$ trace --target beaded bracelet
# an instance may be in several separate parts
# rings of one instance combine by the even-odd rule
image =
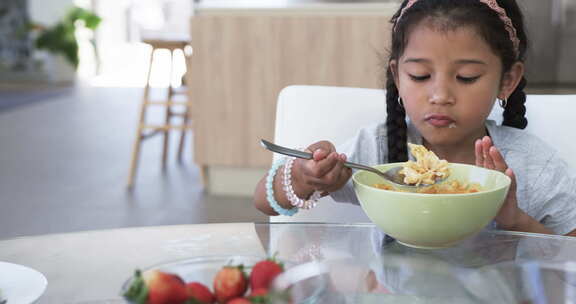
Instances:
[[[292,216],[300,210],[298,208],[286,209],[280,206],[278,202],[275,200],[273,187],[274,183],[274,177],[278,168],[285,164],[287,158],[281,158],[274,162],[269,171],[266,180],[265,188],[266,187],[267,200],[274,211],[281,215]]]
[[[292,185],[292,179],[291,172],[293,163],[296,158],[290,157],[286,163],[284,167],[283,184],[283,188],[285,192],[288,199],[293,206],[302,209],[311,209],[316,206],[318,201],[321,197],[321,191],[315,191],[308,200],[301,199],[296,195]]]

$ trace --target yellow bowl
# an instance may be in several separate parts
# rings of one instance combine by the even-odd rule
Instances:
[[[501,172],[470,165],[450,163],[451,173],[446,182],[457,180],[464,183],[478,183],[483,190],[475,193],[457,194],[428,194],[399,192],[380,189],[373,186],[374,184],[383,183],[382,179],[373,173],[366,171],[357,171],[353,176],[354,187],[362,208],[369,218],[386,233],[405,245],[420,248],[441,248],[453,246],[458,242],[480,231],[496,216],[506,197],[511,182],[510,178]],[[390,168],[403,165],[403,163],[392,163],[388,164],[373,166],[378,169],[384,171]]]

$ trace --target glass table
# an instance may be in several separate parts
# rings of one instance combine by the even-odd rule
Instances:
[[[292,284],[322,284],[334,298],[318,298],[320,303],[429,303],[454,303],[454,298],[460,303],[518,303],[525,298],[534,303],[576,303],[576,238],[557,236],[499,231],[484,231],[450,248],[433,250],[418,249],[407,247],[386,236],[373,224],[285,223],[227,223],[129,228],[25,237],[0,240],[0,261],[24,265],[42,272],[48,280],[48,286],[38,303],[122,303],[120,288],[135,269],[187,258],[220,255],[248,255],[269,256],[276,254],[279,259],[288,261],[295,266],[285,272],[283,280]],[[293,277],[296,269],[306,272],[308,276]]]
[[[576,303],[576,239],[570,237],[491,230],[486,230],[450,248],[432,250],[407,247],[382,233],[379,229],[371,224],[275,224],[256,227],[264,241],[268,243],[268,252],[278,252],[281,258],[309,265],[285,275],[287,281],[309,289],[330,286],[328,293],[316,300],[320,303]],[[306,291],[302,298],[310,295],[311,291]]]

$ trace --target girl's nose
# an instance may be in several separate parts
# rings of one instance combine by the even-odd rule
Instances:
[[[437,85],[435,87],[430,95],[429,101],[431,104],[444,105],[451,105],[455,103],[455,99],[453,94],[452,94],[450,89],[447,86],[443,85]]]

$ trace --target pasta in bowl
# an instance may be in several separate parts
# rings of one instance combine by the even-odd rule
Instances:
[[[426,149],[423,145],[417,145],[409,143],[408,144],[412,155],[415,157],[416,161],[409,161],[405,163],[399,173],[404,176],[404,183],[406,184],[419,186],[422,185],[431,185],[435,184],[437,180],[441,180],[447,178],[450,172],[447,160],[440,160],[435,153]]]
[[[379,228],[402,243],[408,246],[422,248],[438,248],[449,247],[481,230],[496,216],[506,197],[511,181],[509,177],[500,172],[466,164],[450,163],[448,166],[450,173],[444,182],[433,186],[437,189],[451,189],[450,185],[458,186],[467,185],[467,191],[474,184],[474,191],[446,192],[439,191],[428,193],[402,192],[391,189],[384,189],[374,186],[382,183],[382,179],[372,173],[365,171],[357,171],[352,178],[357,197],[365,213]],[[384,171],[397,166],[403,166],[407,163],[392,163],[374,166],[378,169]]]

